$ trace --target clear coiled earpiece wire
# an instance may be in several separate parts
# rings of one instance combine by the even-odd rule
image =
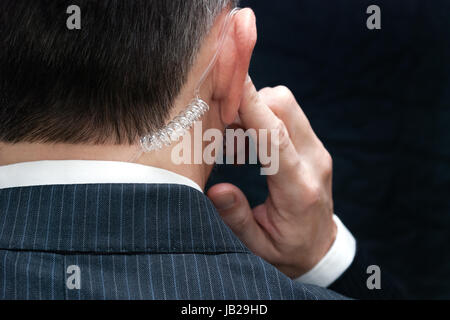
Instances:
[[[200,120],[203,115],[209,110],[209,106],[205,101],[200,98],[200,89],[213,68],[217,60],[225,41],[227,32],[229,28],[232,18],[241,8],[234,8],[227,16],[221,30],[217,49],[209,64],[200,78],[194,92],[194,98],[185,109],[166,125],[162,128],[145,136],[140,139],[140,148],[139,153],[130,161],[133,161],[140,157],[143,152],[150,152],[154,150],[160,150],[165,146],[169,146],[173,142],[178,141],[193,126],[196,121]]]

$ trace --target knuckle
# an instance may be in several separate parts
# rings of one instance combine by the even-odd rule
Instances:
[[[248,225],[250,220],[250,216],[247,214],[243,213],[240,213],[236,214],[232,222],[232,229],[236,232],[240,233],[245,231]]]
[[[304,190],[305,194],[305,199],[304,197],[305,204],[309,207],[311,207],[315,205],[320,202],[321,198],[321,190],[319,185],[317,184],[312,183]]]
[[[275,129],[278,136],[277,139],[272,139],[280,151],[286,150],[289,146],[291,142],[290,141],[290,137],[286,126],[282,120],[278,120],[278,121],[275,126]]]
[[[331,156],[328,151],[325,150],[325,151],[322,157],[322,168],[323,174],[325,177],[329,177],[332,175],[333,165],[333,160]]]
[[[265,87],[259,90],[259,92],[260,94],[265,95],[270,95],[272,93],[273,89],[272,87]]]
[[[279,101],[283,104],[291,104],[295,99],[293,94],[289,88],[283,85],[281,85],[274,88],[274,91]]]
[[[260,97],[258,93],[256,92],[250,95],[250,104],[255,105],[259,104],[260,102]]]

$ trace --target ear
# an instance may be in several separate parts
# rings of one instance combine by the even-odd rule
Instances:
[[[230,124],[236,119],[244,85],[248,72],[250,61],[257,38],[256,21],[254,13],[251,9],[247,8],[239,11],[233,18],[232,24],[227,35],[221,52],[214,68],[214,88],[213,99],[219,103],[222,122],[226,125]]]

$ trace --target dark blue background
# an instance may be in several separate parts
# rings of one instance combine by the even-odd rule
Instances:
[[[411,298],[450,298],[450,29],[450,0],[396,0],[376,1],[296,0],[268,1],[254,0],[241,3],[253,8],[257,17],[259,38],[252,62],[251,75],[258,88],[285,84],[294,92],[314,129],[334,158],[334,196],[336,212],[365,248],[380,261],[381,270],[388,270],[404,284]],[[259,176],[258,168],[254,166],[239,167],[222,166],[215,169],[210,183],[225,181],[233,182],[243,189],[253,205],[264,201],[267,191],[264,177]],[[380,5],[382,14],[382,30],[373,31],[366,29],[366,8],[372,4]]]

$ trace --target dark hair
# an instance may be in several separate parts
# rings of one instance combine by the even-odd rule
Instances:
[[[217,16],[225,7],[237,4],[231,0],[46,0],[0,0],[0,140],[8,143],[27,142],[101,143],[134,144],[138,138],[163,125],[194,61],[202,40]],[[65,23],[70,16],[66,11],[71,4],[81,8],[81,30],[69,30]]]

